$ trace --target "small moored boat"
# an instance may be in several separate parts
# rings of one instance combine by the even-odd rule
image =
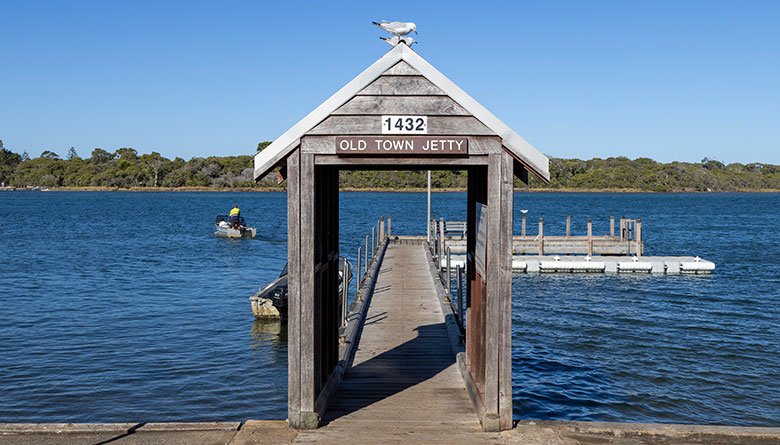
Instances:
[[[270,283],[263,287],[249,298],[254,316],[258,319],[279,318],[286,319],[287,315],[288,297],[288,266],[286,263],[280,275],[280,276]],[[338,291],[340,295],[344,291],[343,286],[344,279],[343,274],[346,273],[346,282],[348,287],[353,277],[352,265],[345,257],[339,257],[339,284]]]
[[[239,217],[237,228],[232,227],[229,222],[229,217],[225,215],[218,215],[215,222],[216,230],[215,234],[220,237],[231,238],[254,238],[256,235],[256,229],[247,226],[244,217]]]

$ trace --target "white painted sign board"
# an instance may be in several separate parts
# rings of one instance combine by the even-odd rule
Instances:
[[[427,134],[427,116],[409,116],[405,115],[401,116],[397,115],[383,115],[381,118],[381,122],[382,134]]]
[[[487,279],[486,267],[487,236],[486,236],[488,220],[487,206],[478,202],[476,204],[476,233],[475,254],[474,258],[476,271],[480,274],[483,280]]]

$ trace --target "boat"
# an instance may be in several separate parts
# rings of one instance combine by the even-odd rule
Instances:
[[[278,278],[262,287],[254,294],[249,297],[253,313],[256,319],[273,319],[275,318],[286,319],[287,315],[288,299],[288,266],[286,263]],[[346,270],[347,275],[346,280],[348,286],[352,279],[353,275],[352,265],[345,257],[339,257],[339,294],[342,294],[344,281],[343,276]]]
[[[231,238],[254,238],[256,235],[256,229],[247,226],[244,217],[239,216],[239,221],[238,228],[232,228],[229,223],[229,217],[226,215],[217,215],[215,222],[216,231],[215,234],[220,237]]]

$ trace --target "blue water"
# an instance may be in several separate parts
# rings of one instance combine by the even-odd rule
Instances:
[[[715,275],[683,276],[515,275],[513,282],[513,371],[516,418],[778,426],[780,422],[780,231],[776,225],[780,214],[780,194],[717,194],[543,195],[520,196],[516,203],[545,218],[545,233],[565,233],[565,214],[578,215],[579,233],[584,235],[586,217],[593,217],[595,234],[609,232],[609,214],[642,217],[647,255],[694,254],[717,263]]]
[[[2,192],[0,202],[0,422],[110,422],[238,420],[286,417],[286,325],[258,322],[252,316],[247,296],[278,274],[286,259],[286,196],[280,193]],[[514,275],[513,284],[513,375],[516,418],[541,419],[638,421],[773,426],[780,424],[780,260],[780,233],[776,226],[780,212],[780,194],[592,194],[516,193],[515,232],[520,230],[519,209],[528,209],[528,233],[535,233],[539,216],[545,218],[545,234],[564,234],[566,213],[572,215],[573,234],[585,234],[585,219],[592,217],[595,235],[609,231],[609,214],[642,217],[647,255],[696,254],[719,265],[713,276]],[[395,234],[423,234],[426,209],[425,193],[342,193],[340,207],[342,252],[355,264],[357,248],[381,213],[392,213],[392,229]],[[227,240],[213,237],[212,218],[236,204],[259,231],[255,240]],[[433,213],[451,220],[465,219],[465,193],[433,194]]]

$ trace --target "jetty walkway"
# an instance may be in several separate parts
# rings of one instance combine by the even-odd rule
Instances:
[[[464,385],[451,346],[424,246],[391,243],[387,247],[352,365],[347,371],[323,419],[323,426],[316,430],[300,431],[296,443],[343,443],[346,437],[353,443],[503,443],[500,434],[483,432]]]

